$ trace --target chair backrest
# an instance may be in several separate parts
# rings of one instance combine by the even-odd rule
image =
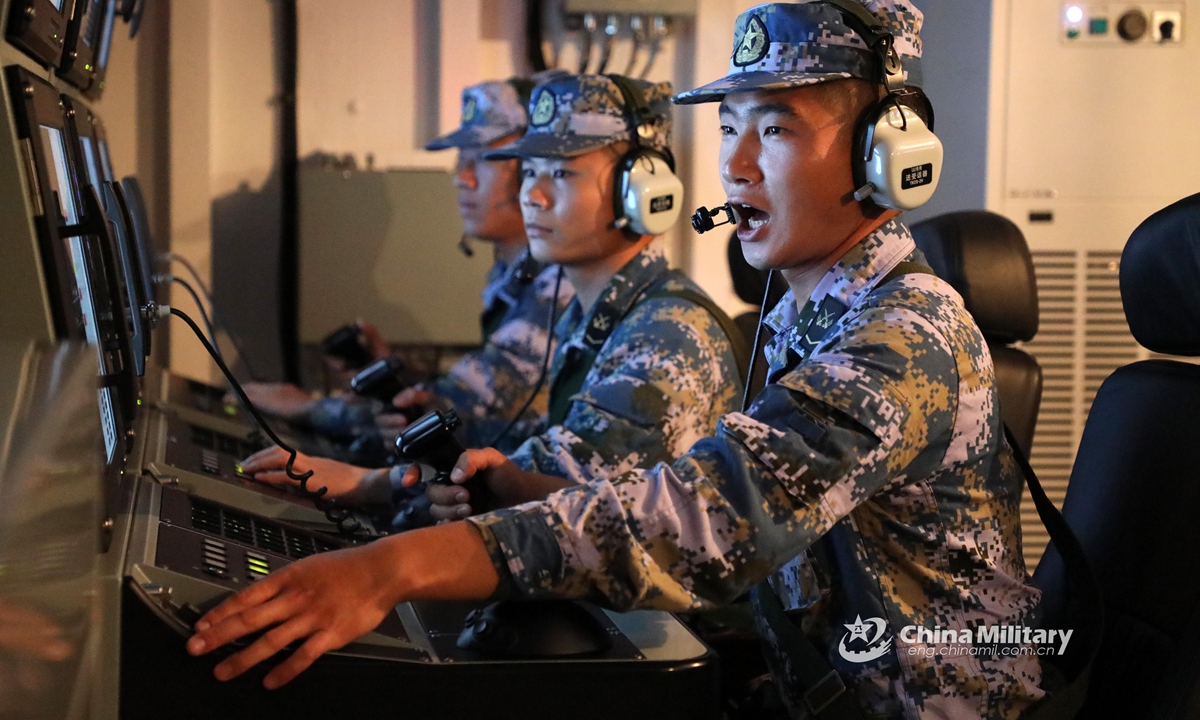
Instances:
[[[1181,718],[1198,716],[1200,669],[1200,483],[1200,366],[1170,360],[1150,360],[1121,367],[1104,381],[1092,405],[1069,482],[1062,513],[1080,541],[1098,579],[1105,602],[1105,632],[1092,672],[1087,701],[1078,718]],[[1195,195],[1154,214],[1135,231],[1123,253],[1120,274],[1123,306],[1134,337],[1150,351],[1200,356],[1200,195]],[[1061,557],[1051,544],[1034,574],[1033,583],[1043,590],[1044,627],[1063,629],[1071,602]]]
[[[911,229],[917,244],[932,269],[958,291],[987,341],[993,358],[1002,417],[1027,455],[1031,447],[1042,393],[1042,371],[1032,356],[1010,344],[1032,339],[1038,330],[1037,290],[1031,254],[1019,228],[1005,217],[986,211],[966,211],[946,214],[913,225]]]

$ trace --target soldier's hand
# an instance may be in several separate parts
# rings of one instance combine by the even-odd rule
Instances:
[[[292,467],[296,475],[311,470],[313,474],[306,483],[308,490],[316,491],[322,487],[328,488],[324,498],[340,500],[341,504],[355,506],[383,505],[390,502],[390,484],[387,478],[387,469],[371,470],[324,458],[317,458],[298,453]],[[239,470],[257,481],[278,486],[299,488],[300,482],[286,475],[286,466],[289,454],[277,445],[255,453],[240,463]]]
[[[260,410],[291,421],[301,420],[307,416],[315,403],[313,396],[308,392],[290,383],[277,383],[254,382],[242,384],[243,389],[253,405]],[[225,397],[225,403],[230,404],[237,403],[237,398],[230,392]]]
[[[476,513],[543,499],[555,491],[574,485],[570,480],[527,472],[517,466],[498,450],[487,448],[479,450],[468,450],[461,455],[450,475],[452,485],[430,485],[425,492],[432,504],[431,515],[439,521],[462,519]],[[473,507],[469,488],[464,485],[476,477],[483,481],[492,496],[493,504],[488,507]],[[410,479],[406,475],[405,484]]]
[[[339,648],[375,629],[399,602],[418,599],[471,600],[487,598],[494,593],[500,579],[478,530],[466,523],[453,524],[393,535],[363,546],[311,556],[271,573],[204,615],[195,625],[196,634],[187,642],[188,653],[200,656],[253,633],[267,631],[250,645],[216,665],[213,676],[222,681],[232,679],[295,642],[300,647],[265,676],[263,683],[269,690],[281,686],[311,665],[321,654]]]
[[[188,652],[194,655],[204,654],[246,635],[271,628],[248,647],[218,664],[213,674],[221,682],[232,679],[295,642],[303,642],[291,656],[268,673],[263,682],[266,688],[273,689],[287,683],[324,653],[342,647],[377,627],[396,602],[387,591],[389,567],[373,558],[372,545],[315,555],[273,572],[203,616],[195,627],[197,633],[187,644]]]

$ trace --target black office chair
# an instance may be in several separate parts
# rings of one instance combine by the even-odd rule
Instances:
[[[1088,415],[1062,512],[1079,539],[1096,575],[1105,604],[1103,637],[1093,668],[1086,702],[1078,717],[1082,720],[1116,718],[1167,719],[1200,717],[1200,490],[1200,366],[1169,360],[1149,360],[1124,366],[1103,381]],[[1191,196],[1153,215],[1135,231],[1123,252],[1120,273],[1122,300],[1131,331],[1139,343],[1156,352],[1200,357],[1200,195]],[[1035,572],[1033,583],[1043,590],[1044,627],[1063,627],[1073,600],[1066,584],[1062,560],[1052,543]]]
[[[1039,315],[1036,283],[1031,256],[1022,232],[1008,219],[988,211],[967,211],[945,214],[913,225],[911,229],[918,247],[924,254],[931,268],[958,291],[983,334],[992,354],[1002,417],[1025,453],[1031,449],[1042,393],[1042,371],[1036,360],[1022,350],[1012,347],[1013,342],[1031,340],[1037,332]]]

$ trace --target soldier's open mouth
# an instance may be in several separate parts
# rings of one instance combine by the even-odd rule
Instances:
[[[730,205],[738,221],[738,230],[750,233],[769,222],[770,217],[769,213],[750,205],[735,203]]]

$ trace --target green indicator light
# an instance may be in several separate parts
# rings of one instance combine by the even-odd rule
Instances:
[[[239,474],[246,474],[241,465],[239,464],[234,466],[235,472]]]
[[[142,401],[140,398],[136,400],[136,404],[137,406],[141,406],[142,405]]]
[[[247,564],[254,568],[261,568],[265,570],[269,570],[269,565],[265,562],[247,558]]]
[[[92,65],[89,63],[90,64],[85,64],[85,69],[89,71],[93,70],[92,69]]]
[[[224,407],[225,414],[233,416],[236,415],[238,411],[237,405],[227,404]]]

